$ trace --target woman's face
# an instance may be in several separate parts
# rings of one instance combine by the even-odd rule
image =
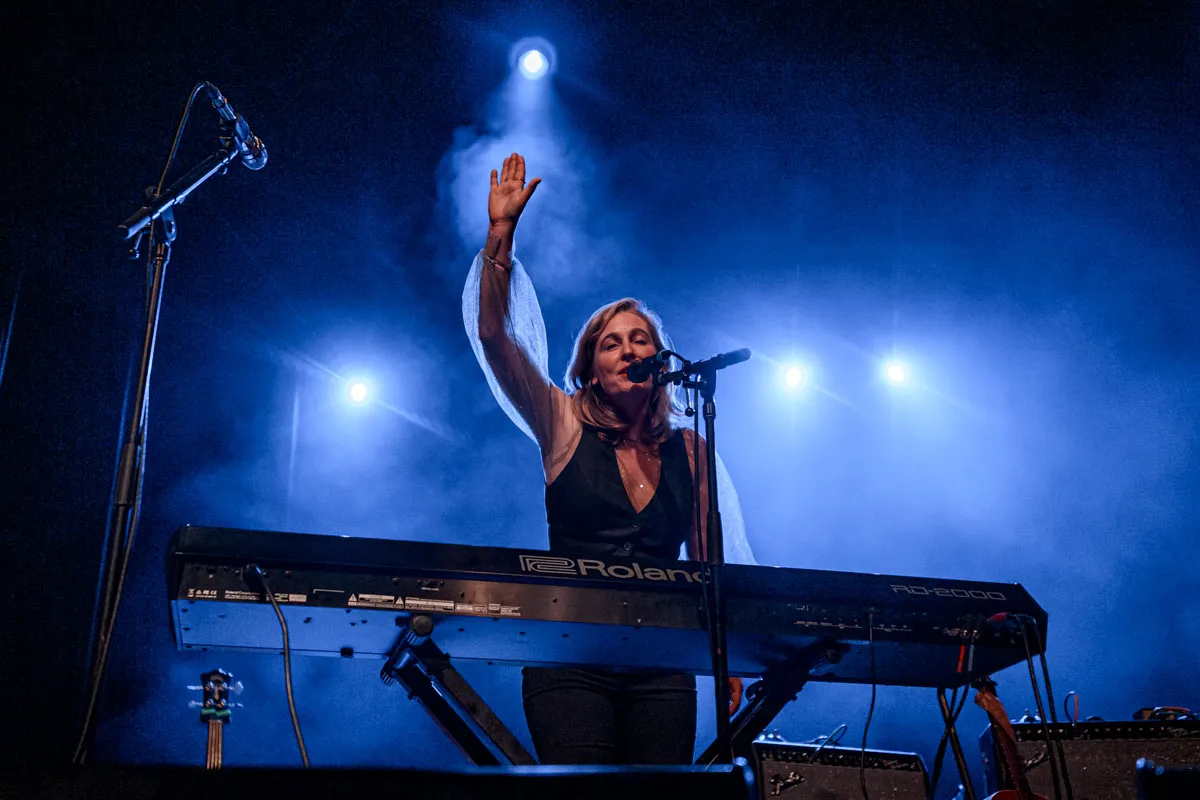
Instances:
[[[652,327],[644,318],[635,312],[625,311],[614,316],[601,332],[596,344],[593,359],[593,383],[597,384],[611,397],[633,390],[645,390],[651,387],[649,383],[633,384],[626,375],[626,370],[633,361],[655,355],[657,349],[650,332]]]

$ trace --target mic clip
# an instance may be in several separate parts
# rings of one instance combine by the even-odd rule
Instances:
[[[661,368],[669,363],[671,357],[682,358],[675,352],[667,349],[663,349],[653,355],[639,360],[631,364],[627,371],[628,378],[635,383],[642,383],[649,379],[653,380],[653,385],[663,385],[658,379],[662,375]]]
[[[707,380],[711,380],[717,371],[749,359],[752,351],[744,348],[739,350],[713,356],[695,362],[689,361],[675,354],[682,363],[679,370],[668,372],[659,372],[654,374],[654,381],[656,385],[665,385],[669,383],[678,384],[694,376],[700,377]]]

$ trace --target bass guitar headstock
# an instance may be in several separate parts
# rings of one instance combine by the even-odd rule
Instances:
[[[202,701],[190,701],[189,706],[200,708],[200,722],[205,724],[216,721],[227,724],[231,717],[231,709],[242,704],[232,702],[230,694],[240,694],[244,687],[240,681],[234,683],[232,674],[218,668],[202,674],[201,685],[188,687],[189,689],[203,691]]]

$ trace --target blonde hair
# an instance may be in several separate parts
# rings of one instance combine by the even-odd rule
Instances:
[[[661,319],[642,302],[634,298],[624,298],[604,306],[595,311],[576,337],[573,358],[564,378],[566,392],[570,395],[575,413],[584,423],[601,429],[601,437],[611,442],[618,442],[626,437],[630,424],[622,419],[612,401],[593,380],[594,356],[597,342],[601,333],[616,315],[626,312],[635,313],[646,321],[656,351],[671,348],[670,338],[664,332]],[[684,411],[677,386],[654,386],[648,408],[650,417],[643,431],[650,441],[662,443],[671,436],[672,424]]]

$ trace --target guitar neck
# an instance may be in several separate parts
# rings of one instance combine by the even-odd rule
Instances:
[[[991,720],[995,740],[999,743],[1004,762],[1015,790],[1013,795],[998,793],[992,797],[998,799],[1009,797],[1014,797],[1020,800],[1046,800],[1039,795],[1034,794],[1030,786],[1016,742],[1014,733],[1006,711],[998,697],[988,688],[980,688],[975,697],[975,703],[985,710]]]
[[[1006,765],[1017,796],[1023,800],[1031,800],[1035,797],[1029,784],[1028,779],[1024,771],[1022,760],[1015,743],[1007,734],[1002,734],[995,737],[1000,743]]]
[[[222,767],[223,735],[224,723],[218,719],[210,719],[207,724],[208,731],[207,738],[206,769],[218,769]]]
[[[232,675],[219,669],[215,669],[201,675],[201,688],[204,693],[203,703],[198,704],[201,708],[199,720],[207,726],[206,769],[217,769],[222,766],[223,750],[223,728],[230,718],[232,704],[229,700],[229,691],[241,691],[241,683],[231,686]]]

